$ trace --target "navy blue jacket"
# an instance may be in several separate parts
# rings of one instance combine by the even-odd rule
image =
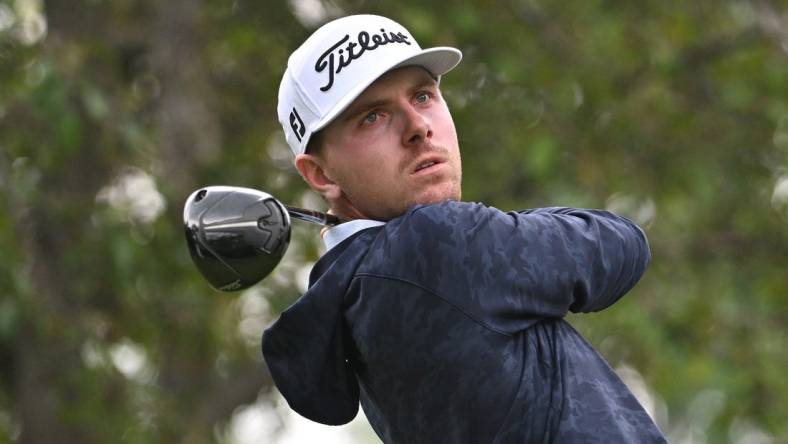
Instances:
[[[628,220],[603,211],[551,208],[505,213],[478,203],[447,202],[413,208],[384,226],[362,230],[328,251],[312,269],[309,290],[264,333],[262,349],[276,386],[296,413],[323,424],[344,424],[355,417],[360,402],[374,430],[385,443],[644,443],[665,442],[657,427],[603,358],[562,318],[569,312],[598,311],[611,305],[635,285],[651,258],[644,233]]]

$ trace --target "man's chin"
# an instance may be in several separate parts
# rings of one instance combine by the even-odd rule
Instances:
[[[420,204],[434,204],[451,200],[458,201],[461,199],[461,192],[458,188],[452,187],[448,187],[444,189],[431,190],[419,196],[413,203],[413,205]]]

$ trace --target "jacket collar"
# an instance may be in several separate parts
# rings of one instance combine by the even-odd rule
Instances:
[[[364,229],[374,227],[385,225],[385,222],[363,219],[357,219],[334,226],[326,230],[323,234],[323,240],[327,250],[328,251],[340,243],[354,234]]]

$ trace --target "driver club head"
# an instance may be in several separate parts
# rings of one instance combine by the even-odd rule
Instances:
[[[247,288],[257,283],[273,271],[285,253],[290,241],[290,217],[285,206],[270,195],[261,191],[247,188],[223,186],[211,186],[198,189],[187,199],[184,209],[184,221],[186,238],[192,260],[213,288],[223,291],[235,291]]]

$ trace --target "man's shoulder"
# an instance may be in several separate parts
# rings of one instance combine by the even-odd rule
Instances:
[[[387,223],[387,231],[396,234],[406,234],[408,229],[417,231],[437,229],[451,229],[452,227],[478,223],[478,221],[496,213],[504,214],[501,211],[482,203],[457,201],[450,200],[432,204],[422,204],[413,206],[403,215]]]
[[[485,211],[498,210],[485,204],[478,202],[450,200],[440,202],[431,204],[419,204],[412,207],[403,215],[404,218],[417,216],[433,216],[444,217],[453,215],[460,216],[469,216]]]
[[[504,235],[517,224],[517,212],[506,212],[480,202],[445,201],[439,203],[427,205],[417,205],[408,210],[404,215],[389,222],[383,232],[386,237],[397,242],[404,242],[403,247],[418,246],[422,252],[429,247],[449,248],[453,245],[464,249],[468,242],[472,242],[481,231],[493,236]]]
[[[397,271],[398,274],[411,277],[456,262],[469,254],[468,245],[473,239],[475,231],[487,225],[486,221],[499,215],[505,215],[501,211],[480,203],[452,201],[446,201],[440,203],[414,206],[403,215],[390,221],[377,232],[375,237],[369,245],[369,250],[363,263],[361,271],[373,273],[384,269],[388,272]]]

